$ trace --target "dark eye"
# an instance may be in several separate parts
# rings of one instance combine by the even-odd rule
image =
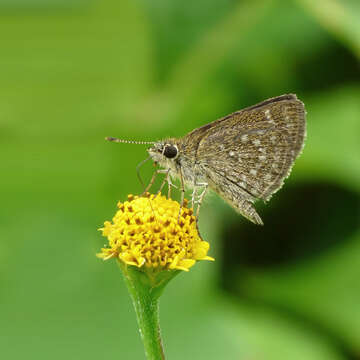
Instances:
[[[164,151],[163,153],[165,157],[169,158],[173,158],[177,156],[178,151],[176,147],[172,145],[165,145]]]

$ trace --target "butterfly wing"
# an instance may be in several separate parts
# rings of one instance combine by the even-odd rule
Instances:
[[[303,103],[297,99],[295,95],[289,94],[270,99],[256,105],[236,112],[193,131],[188,136],[199,137],[196,153],[196,163],[206,175],[210,186],[230,203],[235,208],[256,223],[262,223],[251,203],[257,199],[269,200],[272,194],[278,190],[283,184],[284,180],[289,174],[296,158],[302,150],[305,136],[305,111]]]

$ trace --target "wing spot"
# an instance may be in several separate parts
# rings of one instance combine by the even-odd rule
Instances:
[[[269,109],[268,109],[264,112],[266,119],[267,119],[269,123],[274,123],[274,122],[273,120]]]
[[[230,157],[234,157],[235,156],[235,152],[234,151],[230,151],[229,154]]]
[[[256,176],[257,174],[257,170],[253,169],[251,169],[250,172],[251,175]]]
[[[245,134],[241,136],[241,140],[244,144],[245,143],[248,141],[248,136],[249,135]]]
[[[264,155],[260,155],[259,158],[260,161],[265,161],[266,160],[266,156]]]
[[[261,143],[259,139],[255,139],[254,141],[253,139],[253,143],[255,146],[259,146]]]
[[[267,181],[271,180],[272,177],[271,174],[267,173],[267,175],[266,173],[264,177],[265,181],[269,182]]]
[[[267,111],[266,109],[264,113],[265,115],[265,116],[269,123],[273,124],[275,123],[274,120],[273,120],[269,109],[267,109]]]

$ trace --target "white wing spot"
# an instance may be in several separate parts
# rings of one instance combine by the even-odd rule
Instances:
[[[262,153],[266,153],[265,149],[263,148],[259,148],[258,151]]]
[[[232,157],[236,154],[235,153],[234,151],[230,151],[229,154],[230,157]]]
[[[241,177],[243,181],[247,181],[247,179],[245,175],[241,175]]]
[[[265,115],[265,116],[269,123],[275,123],[271,116],[270,110],[268,108],[267,111],[266,109],[264,113]]]
[[[249,135],[245,134],[241,136],[241,140],[244,144],[245,143],[248,141],[248,136]]]
[[[259,139],[255,139],[254,141],[253,139],[253,143],[255,146],[259,146],[261,143]]]
[[[272,178],[271,174],[268,173],[267,175],[266,173],[264,177],[265,181],[267,181],[271,180],[271,176]]]
[[[260,155],[259,158],[260,161],[265,161],[266,160],[266,156],[264,155]]]
[[[271,116],[270,111],[268,108],[265,112],[265,117],[268,119],[266,120],[271,120]]]
[[[256,176],[257,174],[257,170],[253,169],[251,169],[250,172],[251,175]]]

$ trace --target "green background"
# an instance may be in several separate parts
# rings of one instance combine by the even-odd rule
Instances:
[[[308,115],[308,136],[304,152],[282,190],[265,206],[258,204],[257,208],[265,223],[263,228],[251,224],[237,214],[215,195],[209,196],[202,208],[200,226],[204,238],[211,243],[210,255],[216,258],[216,263],[202,262],[170,283],[161,300],[161,321],[167,359],[314,360],[360,359],[360,241],[359,218],[360,166],[360,3],[356,0],[241,1],[227,0],[174,1],[170,0],[105,0],[101,1],[1,0],[0,5],[0,317],[0,359],[144,359],[131,302],[115,262],[102,263],[95,255],[105,241],[97,230],[116,210],[116,202],[142,190],[135,171],[136,165],[146,157],[146,146],[112,144],[104,141],[104,136],[118,136],[126,139],[155,140],[167,136],[181,136],[197,127],[236,110],[283,93],[295,93],[305,103]],[[143,179],[149,179],[153,170],[149,162],[142,169]]]

